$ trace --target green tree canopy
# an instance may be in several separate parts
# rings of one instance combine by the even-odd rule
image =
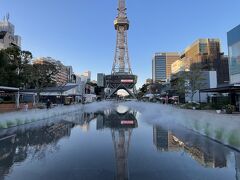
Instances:
[[[0,85],[15,87],[28,88],[35,88],[40,90],[41,89],[45,87],[54,85],[56,84],[53,80],[53,76],[57,74],[58,72],[57,67],[54,65],[50,63],[38,64],[31,64],[32,57],[33,57],[31,52],[27,51],[23,51],[17,47],[12,47],[0,51]]]
[[[198,90],[202,89],[205,85],[203,74],[203,73],[199,64],[194,64],[190,66],[190,71],[181,72],[173,76],[172,85],[173,83],[173,88],[179,95],[183,95],[190,94],[191,100],[192,102],[194,96],[198,91]]]

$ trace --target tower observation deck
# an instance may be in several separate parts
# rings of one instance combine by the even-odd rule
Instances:
[[[106,78],[106,83],[108,90],[109,88],[109,92],[107,95],[108,98],[111,98],[119,89],[123,89],[127,91],[131,96],[135,98],[135,86],[137,82],[137,76],[133,75],[130,63],[128,49],[128,43],[127,32],[129,28],[129,19],[128,21],[126,10],[127,10],[126,5],[126,1],[124,0],[118,0],[118,15],[114,21],[114,25],[115,29],[117,32],[117,37],[115,53],[114,61],[113,63],[111,75],[107,75]]]

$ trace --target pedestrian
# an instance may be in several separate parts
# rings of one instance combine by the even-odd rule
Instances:
[[[168,94],[165,99],[166,102],[164,103],[168,104],[169,103],[169,99]]]
[[[24,111],[27,112],[28,110],[28,105],[25,101],[24,106]]]
[[[46,105],[47,109],[51,108],[51,103],[49,99],[48,98]]]

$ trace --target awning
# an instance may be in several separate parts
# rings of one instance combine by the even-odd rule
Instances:
[[[204,89],[200,90],[200,92],[204,92],[206,93],[210,92],[223,93],[235,93],[240,92],[240,84],[236,84],[232,85],[225,86],[214,88]]]
[[[18,92],[19,90],[19,88],[12,87],[0,86],[0,92]]]

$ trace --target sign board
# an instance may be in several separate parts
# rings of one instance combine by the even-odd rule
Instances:
[[[133,83],[135,81],[132,79],[122,79],[121,82],[124,83]]]
[[[134,125],[134,121],[132,120],[122,120],[121,123],[121,125]]]

